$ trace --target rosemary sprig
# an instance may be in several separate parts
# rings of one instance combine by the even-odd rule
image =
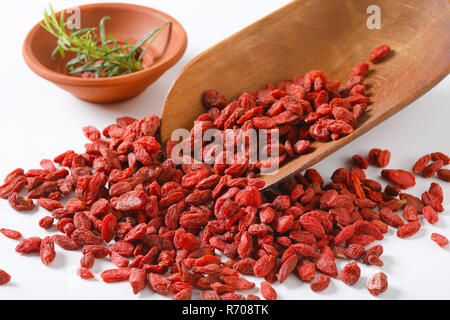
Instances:
[[[171,22],[166,22],[162,27],[153,29],[145,35],[134,45],[125,40],[125,44],[120,44],[117,40],[107,36],[105,28],[105,23],[110,17],[106,16],[101,19],[98,30],[94,27],[77,30],[73,29],[69,30],[68,24],[65,20],[64,11],[62,11],[58,21],[52,6],[49,4],[49,10],[44,10],[44,19],[41,26],[50,33],[57,38],[57,45],[52,54],[53,59],[59,51],[61,58],[65,58],[66,53],[75,53],[76,57],[67,62],[66,67],[70,75],[82,74],[88,72],[95,74],[95,78],[104,77],[109,77],[127,74],[138,71],[142,69],[142,60],[145,53],[154,41],[162,31]],[[147,43],[144,49],[141,48]],[[100,37],[100,42],[98,39],[98,34]]]

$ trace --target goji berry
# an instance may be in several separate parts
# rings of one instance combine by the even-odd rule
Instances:
[[[261,284],[261,295],[267,300],[276,300],[277,298],[277,294],[270,284],[265,281],[264,280]]]
[[[340,277],[341,281],[348,285],[352,285],[356,283],[359,280],[361,272],[360,268],[357,263],[353,261],[344,266],[344,267],[341,272]]]
[[[445,154],[441,152],[433,152],[435,153],[431,153],[431,157],[433,161],[435,161],[442,160],[444,163],[444,165],[448,165],[450,162],[450,157]]]
[[[283,283],[287,278],[291,272],[295,269],[299,260],[298,256],[295,253],[288,258],[284,262],[280,267],[278,271],[277,278],[279,282],[279,283]]]
[[[93,266],[95,262],[95,255],[90,252],[85,253],[83,256],[80,260],[80,265],[82,268],[91,269]]]
[[[113,282],[127,281],[129,279],[131,271],[129,268],[120,268],[116,269],[112,269],[104,271],[101,273],[101,277],[103,281],[108,283]]]
[[[376,63],[381,61],[386,58],[389,54],[391,50],[389,46],[385,45],[381,45],[373,50],[370,55],[369,57],[369,61]]]
[[[422,194],[422,199],[423,205],[428,206],[432,208],[437,212],[443,212],[444,210],[442,203],[434,195],[427,191]]]
[[[28,254],[34,252],[38,252],[40,251],[41,243],[41,238],[37,237],[33,237],[25,239],[24,239],[17,245],[15,251],[21,254]]]
[[[370,277],[368,280],[366,287],[367,289],[373,296],[377,296],[382,293],[386,291],[388,288],[387,276],[382,272],[378,272]]]
[[[83,267],[81,267],[77,269],[77,274],[80,278],[85,279],[91,279],[95,278],[94,274],[88,269]]]
[[[418,214],[417,210],[413,207],[407,204],[407,205],[404,206],[403,213],[403,218],[409,222],[418,221]]]
[[[104,258],[110,254],[110,250],[107,248],[103,246],[99,245],[84,245],[82,252],[84,256],[85,254],[91,253],[93,254],[95,258]]]
[[[47,216],[45,217],[43,217],[39,222],[39,226],[44,229],[48,229],[49,228],[53,225],[54,219],[53,217]]]
[[[422,176],[425,178],[428,178],[433,176],[437,171],[441,169],[444,163],[443,161],[439,159],[439,160],[433,162],[425,167],[422,172]]]
[[[330,257],[329,255],[321,253],[315,262],[316,268],[323,273],[334,278],[338,276],[338,273],[334,257]]]
[[[419,159],[417,161],[414,165],[412,169],[412,170],[414,174],[418,174],[422,172],[427,165],[431,158],[431,156],[432,155],[429,154],[425,155]]]
[[[323,274],[319,274],[319,275],[315,281],[311,283],[310,287],[312,291],[317,292],[325,290],[328,286],[331,280],[329,279],[331,278]]]
[[[417,221],[412,221],[414,222],[410,222],[399,227],[397,231],[397,236],[400,238],[406,238],[411,236],[416,233],[420,230],[421,224]]]
[[[45,237],[41,242],[40,247],[40,254],[41,260],[43,264],[47,265],[51,264],[54,260],[56,256],[56,252],[55,252],[53,240],[49,237]]]
[[[16,192],[13,192],[8,198],[9,203],[11,207],[12,208],[17,211],[27,211],[32,210],[35,206],[35,205],[32,199],[25,198]]]
[[[11,239],[18,239],[22,238],[22,236],[20,232],[14,230],[2,228],[1,227],[0,231],[3,235]]]
[[[55,244],[66,250],[77,250],[80,246],[79,244],[69,237],[64,235],[53,235],[52,238]]]
[[[444,236],[440,234],[436,233],[432,233],[431,235],[431,239],[441,247],[443,247],[447,246],[449,242],[448,239]]]
[[[443,191],[440,185],[436,183],[432,182],[428,191],[430,192],[431,196],[432,195],[436,198],[442,203],[444,198]]]
[[[439,217],[435,210],[430,206],[427,206],[423,208],[422,213],[427,221],[429,222],[427,223],[433,224],[437,223],[439,221]]]
[[[299,277],[302,281],[308,282],[312,281],[315,277],[315,264],[307,260],[302,260],[297,267],[297,273]]]
[[[403,170],[397,169],[399,170],[393,170],[385,169],[381,172],[383,176],[384,177],[390,180],[404,189],[411,187],[415,185],[415,177],[410,172]]]
[[[6,284],[10,282],[11,276],[5,271],[0,269],[0,285],[2,285]]]

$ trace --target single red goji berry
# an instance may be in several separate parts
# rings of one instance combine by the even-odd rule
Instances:
[[[381,45],[373,50],[370,55],[369,60],[370,61],[374,63],[380,62],[388,56],[391,50],[389,46],[385,45]]]
[[[426,178],[432,177],[437,171],[441,169],[444,163],[443,161],[439,159],[439,160],[433,162],[425,167],[422,172],[422,176]]]
[[[331,280],[329,279],[331,278],[323,274],[319,274],[318,278],[313,282],[312,282],[310,286],[312,291],[317,292],[325,290],[328,286]]]
[[[11,276],[5,271],[0,269],[0,285],[4,285],[10,282]]]
[[[83,267],[81,267],[77,269],[77,274],[80,278],[85,279],[91,279],[95,278],[94,274],[88,269]]]
[[[352,285],[356,283],[359,280],[361,272],[360,268],[357,263],[355,261],[348,263],[342,270],[340,276],[341,281],[348,285]]]
[[[431,156],[432,155],[428,154],[426,155],[425,155],[418,160],[417,161],[414,165],[412,169],[412,170],[414,174],[418,174],[422,172],[423,170],[427,165],[431,158]]]
[[[386,291],[388,287],[387,276],[382,272],[378,272],[370,277],[368,280],[366,287],[369,292],[374,296],[377,296],[382,293]]]
[[[439,221],[439,217],[435,210],[430,206],[427,206],[423,208],[422,213],[427,221],[429,222],[427,223],[433,224],[437,223]]]
[[[40,254],[41,260],[43,264],[47,265],[51,264],[54,260],[56,256],[56,252],[55,252],[53,240],[49,236],[42,239],[40,246]]]
[[[91,252],[87,252],[89,253],[84,254],[82,258],[80,260],[80,266],[83,268],[90,269],[93,267],[95,260],[95,256]]]
[[[113,282],[126,281],[129,279],[131,271],[129,268],[120,268],[116,269],[112,269],[104,271],[101,273],[101,277],[103,281],[108,283]]]
[[[412,222],[410,222],[399,227],[397,231],[397,236],[400,238],[406,238],[411,236],[419,231],[421,226],[420,222],[416,221]]]
[[[447,246],[449,242],[448,239],[444,236],[440,234],[436,233],[432,233],[431,235],[431,239],[441,247],[443,247]]]
[[[41,238],[37,237],[30,237],[32,238],[23,239],[17,246],[15,250],[19,253],[24,254],[28,254],[34,252],[39,252],[40,250],[41,242]]]
[[[433,152],[435,153],[431,153],[431,157],[433,161],[442,160],[444,163],[444,165],[448,165],[450,162],[450,157],[445,154],[441,152]]]
[[[277,298],[277,294],[270,284],[265,281],[264,280],[261,284],[261,295],[267,300],[276,300]]]
[[[0,231],[3,235],[11,239],[18,239],[22,238],[22,236],[20,232],[14,230],[2,228]]]

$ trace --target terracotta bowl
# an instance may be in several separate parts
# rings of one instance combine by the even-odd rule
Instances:
[[[106,78],[84,78],[68,75],[64,65],[70,57],[62,59],[58,53],[53,60],[51,55],[56,45],[56,38],[50,34],[38,24],[28,33],[23,46],[23,55],[28,66],[37,74],[43,78],[50,81],[79,98],[86,101],[97,103],[108,103],[122,101],[135,97],[141,93],[179,60],[184,53],[187,45],[187,37],[184,29],[175,19],[164,13],[154,9],[137,5],[117,3],[99,3],[79,6],[81,28],[90,27],[98,27],[100,21],[105,15],[112,18],[106,21],[105,26],[107,35],[111,35],[120,42],[127,38],[136,41],[154,28],[162,26],[167,20],[172,22],[171,28],[166,27],[154,42],[144,57],[143,62],[144,69],[131,74]]]

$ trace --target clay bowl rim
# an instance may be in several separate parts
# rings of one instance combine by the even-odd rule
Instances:
[[[171,16],[159,10],[152,8],[140,5],[124,3],[93,3],[78,6],[74,6],[81,9],[93,7],[103,7],[107,8],[114,7],[126,7],[126,9],[141,10],[158,14],[164,17],[168,20],[172,22],[172,33],[174,28],[181,32],[181,40],[175,41],[176,49],[174,54],[169,56],[165,53],[160,57],[156,63],[147,68],[129,74],[105,78],[84,78],[63,74],[52,70],[46,67],[36,58],[31,49],[31,43],[41,25],[40,24],[43,20],[39,21],[29,32],[25,38],[22,50],[25,61],[32,71],[43,78],[52,82],[63,84],[79,86],[104,86],[117,84],[133,80],[146,78],[161,69],[164,71],[167,65],[172,65],[181,58],[185,51],[187,46],[187,38],[186,31],[178,21]],[[65,9],[55,12],[58,17],[60,12],[67,9]],[[172,35],[169,42],[174,42]]]

